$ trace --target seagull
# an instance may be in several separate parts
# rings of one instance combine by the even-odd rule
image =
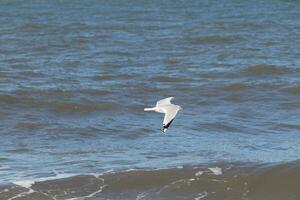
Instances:
[[[165,133],[173,121],[178,111],[182,109],[180,106],[172,104],[171,101],[174,97],[170,97],[157,101],[156,106],[152,108],[144,108],[144,111],[152,111],[165,114],[163,122],[162,132]]]

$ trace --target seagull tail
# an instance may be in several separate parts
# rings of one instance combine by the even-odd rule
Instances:
[[[155,107],[151,108],[144,108],[144,111],[155,111]]]

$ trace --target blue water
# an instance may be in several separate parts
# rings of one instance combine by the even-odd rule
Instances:
[[[134,168],[160,168],[194,164],[222,162],[283,163],[299,159],[300,151],[300,59],[300,3],[296,1],[262,1],[250,2],[229,0],[225,1],[160,1],[142,2],[126,1],[119,2],[97,1],[2,1],[0,8],[0,182],[8,182],[36,177],[48,177],[58,172],[75,174],[96,173],[111,170],[124,170]],[[157,100],[174,95],[174,103],[183,107],[165,135],[160,132],[163,118],[161,114],[144,112],[142,108],[154,106]]]

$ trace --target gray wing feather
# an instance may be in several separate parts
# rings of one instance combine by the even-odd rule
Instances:
[[[157,101],[156,106],[171,105],[171,100],[175,97],[170,97]]]
[[[166,125],[170,123],[175,117],[178,111],[180,110],[178,106],[174,105],[169,105],[171,106],[167,106],[163,109],[165,110],[165,114],[163,122],[163,125]]]

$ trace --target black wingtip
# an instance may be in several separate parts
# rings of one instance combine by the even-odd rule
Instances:
[[[167,129],[171,124],[172,123],[174,119],[172,119],[168,124],[164,125],[162,126]]]
[[[169,123],[165,125],[166,124],[163,124],[162,131],[164,133],[165,133],[173,121],[175,119],[172,119]]]

